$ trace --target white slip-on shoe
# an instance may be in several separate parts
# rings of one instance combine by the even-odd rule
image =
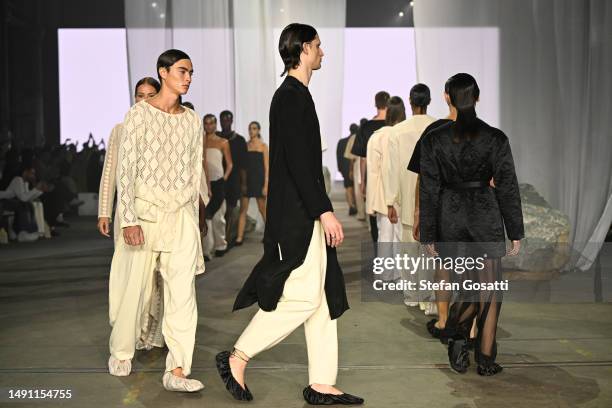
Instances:
[[[202,390],[205,386],[199,381],[194,379],[179,377],[175,375],[168,371],[164,373],[162,380],[163,385],[165,389],[169,391],[182,392],[196,392]]]
[[[108,362],[109,373],[114,376],[128,376],[131,371],[131,359],[123,361],[119,360],[115,358],[111,355]]]
[[[429,316],[432,315],[438,315],[438,313],[437,306],[435,302],[430,302],[426,310],[425,311],[425,315]]]

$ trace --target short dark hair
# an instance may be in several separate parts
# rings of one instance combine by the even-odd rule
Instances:
[[[192,110],[196,110],[195,109],[194,104],[188,101],[184,101],[186,102],[181,102],[182,106],[186,107]]]
[[[359,129],[359,127],[356,123],[352,123],[349,128],[350,133],[352,134],[356,134]]]
[[[261,129],[261,126],[259,122],[257,121],[252,121],[250,122],[248,127],[250,128],[250,126],[254,124],[255,125],[256,125],[258,129]]]
[[[394,96],[389,99],[387,107],[387,111],[386,115],[385,124],[392,126],[406,119],[406,112],[404,103],[402,99],[398,96]]]
[[[413,86],[410,91],[410,101],[411,105],[418,107],[422,107],[422,108],[426,107],[430,104],[431,100],[430,90],[428,86],[424,84],[420,83]]]
[[[168,70],[179,60],[186,59],[190,60],[190,57],[184,52],[180,50],[174,49],[169,49],[161,54],[158,58],[156,66],[156,70],[160,84],[162,81],[161,75],[159,73],[159,68],[164,68]]]
[[[303,49],[303,44],[313,41],[317,35],[317,32],[315,28],[309,25],[297,23],[292,23],[285,27],[280,35],[278,49],[284,64],[284,70],[281,76],[283,76],[291,69],[297,68],[300,62],[300,56]]]
[[[233,118],[233,114],[232,112],[228,110],[224,110],[219,114],[219,118],[222,119],[224,117],[229,116]]]
[[[379,91],[375,96],[375,105],[377,109],[382,109],[386,108],[390,97],[389,93],[385,91]]]
[[[204,114],[203,121],[206,121],[208,119],[214,119],[215,122],[217,122],[217,119],[215,115],[210,113],[205,115]]]
[[[157,80],[151,77],[144,77],[137,82],[134,89],[134,96],[136,96],[138,89],[141,85],[146,84],[151,86],[155,88],[156,92],[159,92],[161,88],[160,82]]]

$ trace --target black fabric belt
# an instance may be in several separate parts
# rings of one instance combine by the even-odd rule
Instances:
[[[469,182],[452,183],[443,185],[444,188],[456,190],[478,189],[479,188],[488,187],[490,182],[486,181],[467,181]]]

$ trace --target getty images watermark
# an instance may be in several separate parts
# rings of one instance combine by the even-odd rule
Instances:
[[[465,256],[461,257],[430,257],[423,254],[415,257],[405,253],[388,256],[378,256],[373,258],[372,265],[372,271],[375,277],[372,283],[373,289],[377,291],[434,291],[438,290],[453,291],[507,291],[509,287],[509,281],[504,279],[485,281],[478,279],[481,272],[485,271],[487,255],[476,257]],[[430,278],[414,280],[417,275],[429,275],[437,270],[452,271],[461,278],[448,279],[440,279],[434,280]],[[475,279],[470,279],[471,275]]]

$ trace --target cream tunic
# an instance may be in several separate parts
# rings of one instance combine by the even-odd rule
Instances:
[[[188,108],[181,114],[169,114],[154,107],[144,100],[132,106],[125,119],[119,149],[119,163],[117,167],[117,183],[118,195],[117,218],[122,228],[141,224],[141,220],[159,223],[159,227],[145,241],[144,248],[162,252],[171,252],[176,238],[177,217],[179,210],[184,209],[190,214],[197,229],[200,197],[208,199],[207,194],[204,190],[205,180],[202,174],[203,140],[203,131],[201,122],[197,114]],[[200,242],[197,249],[197,274],[205,270]]]

